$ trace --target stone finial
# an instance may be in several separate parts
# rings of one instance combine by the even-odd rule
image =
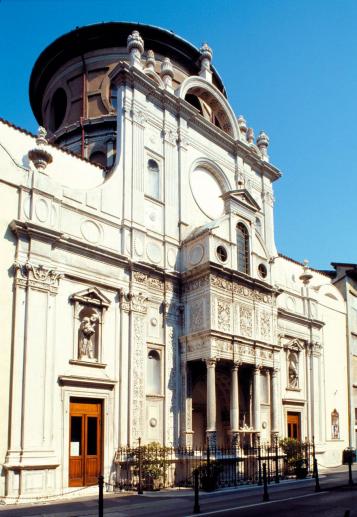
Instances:
[[[260,152],[263,160],[268,162],[269,161],[269,157],[267,151],[267,149],[269,145],[269,141],[270,141],[268,136],[264,131],[260,131],[256,142]]]
[[[304,259],[303,272],[301,276],[299,277],[303,284],[307,286],[312,278],[313,276],[309,267],[309,261],[306,259]]]
[[[254,132],[253,128],[248,128],[247,133],[247,140],[249,144],[254,144],[254,140],[255,136],[254,137]]]
[[[138,31],[135,30],[128,36],[127,41],[127,49],[130,55],[130,64],[134,67],[141,69],[142,67],[141,60],[141,56],[144,50],[144,42],[140,35]]]
[[[170,59],[166,57],[163,61],[161,65],[161,75],[164,85],[167,90],[173,91],[172,82],[172,81],[174,74],[173,68]]]
[[[204,43],[200,49],[200,60],[201,66],[200,70],[199,75],[209,82],[212,82],[212,73],[211,68],[212,54],[213,56],[212,50],[208,45],[207,43]]]
[[[148,50],[147,53],[146,67],[151,70],[154,71],[155,71],[155,64],[156,64],[154,52],[152,50]]]
[[[36,140],[36,147],[28,152],[28,156],[30,160],[34,163],[35,168],[40,171],[44,171],[49,163],[53,162],[53,156],[44,148],[47,146],[48,142],[46,138],[47,133],[45,128],[41,127],[38,128],[38,132]]]
[[[246,140],[247,140],[247,126],[245,118],[241,115],[238,118],[238,125],[243,139]]]

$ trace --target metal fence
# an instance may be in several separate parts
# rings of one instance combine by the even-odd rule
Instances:
[[[199,475],[200,487],[207,490],[246,484],[262,484],[262,465],[266,464],[268,482],[278,482],[282,479],[290,476],[302,474],[302,477],[313,470],[312,451],[309,443],[296,444],[292,451],[283,446],[277,441],[274,445],[266,444],[260,444],[256,446],[207,448],[179,448],[163,447],[157,444],[151,444],[138,447],[122,447],[117,450],[115,456],[116,474],[115,485],[118,490],[137,490],[141,488],[145,490],[174,487],[193,487],[193,473],[197,468]]]

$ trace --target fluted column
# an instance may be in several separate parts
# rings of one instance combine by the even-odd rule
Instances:
[[[260,366],[255,366],[253,374],[253,427],[259,434],[260,430],[260,412],[261,400],[260,393],[261,385],[260,387],[261,382],[260,375]]]
[[[210,447],[216,447],[216,390],[215,373],[216,359],[206,359],[207,373],[207,435],[207,442]]]
[[[230,405],[230,419],[231,429],[232,445],[236,445],[238,443],[239,435],[239,363],[233,363],[231,370],[231,382]]]

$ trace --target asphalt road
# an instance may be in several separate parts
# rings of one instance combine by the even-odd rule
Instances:
[[[263,502],[263,492],[262,487],[255,487],[232,489],[201,495],[200,500],[201,516],[244,517],[262,516],[271,515],[275,517],[315,516],[324,517],[357,517],[357,484],[351,488],[346,486],[347,478],[346,473],[340,473],[321,479],[321,492],[315,493],[314,488],[314,480],[306,480],[298,482],[287,482],[269,486],[269,502]],[[104,502],[104,517],[198,517],[193,512],[193,491],[170,491],[166,492],[147,493],[142,496],[132,495],[119,495],[111,494],[106,496]],[[98,517],[97,501],[94,497],[54,503],[16,506],[0,506],[0,517]]]

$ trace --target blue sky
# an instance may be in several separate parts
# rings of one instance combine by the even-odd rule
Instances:
[[[257,135],[262,128],[269,134],[271,162],[283,171],[283,176],[275,185],[275,218],[276,240],[279,251],[297,260],[309,259],[312,267],[327,269],[331,261],[357,262],[356,213],[357,140],[354,123],[357,118],[357,2],[353,0],[242,0],[231,1],[195,0],[168,1],[110,0],[0,0],[0,51],[2,66],[0,85],[0,116],[34,132],[37,126],[28,102],[28,82],[32,67],[40,52],[58,36],[78,26],[105,21],[134,21],[153,24],[171,30],[198,46],[207,41],[214,51],[213,61],[225,84],[230,102],[237,115],[242,113]]]

